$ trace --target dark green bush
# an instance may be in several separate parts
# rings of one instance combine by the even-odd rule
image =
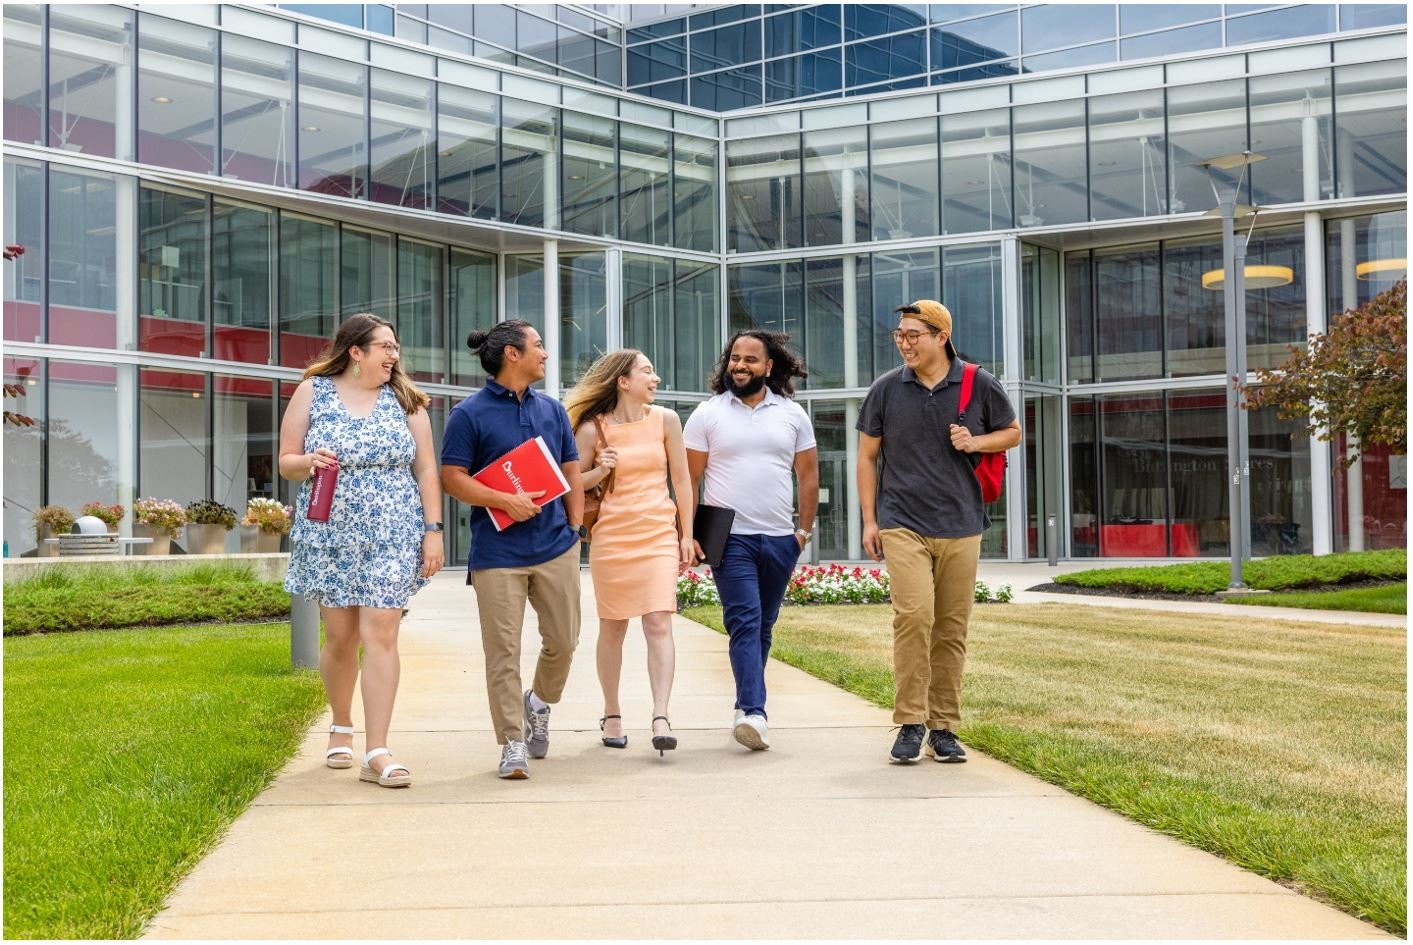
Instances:
[[[1279,590],[1372,581],[1405,581],[1407,574],[1406,549],[1352,552],[1321,556],[1303,555],[1286,556],[1249,561],[1243,566],[1243,577],[1247,584],[1256,589]],[[1212,594],[1228,588],[1231,564],[1223,559],[1159,566],[1098,569],[1056,576],[1055,583],[1080,587],[1141,593]]]

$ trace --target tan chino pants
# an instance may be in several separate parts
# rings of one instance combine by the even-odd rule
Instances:
[[[486,686],[492,720],[499,745],[523,738],[523,689],[520,671],[521,642],[526,601],[530,603],[537,615],[541,644],[533,685],[534,692],[547,703],[557,703],[561,697],[580,632],[580,547],[577,542],[559,557],[532,567],[478,569],[471,574],[476,595],[485,657]]]
[[[960,700],[968,624],[973,602],[981,535],[953,539],[924,537],[904,528],[889,528],[880,532],[890,581],[894,620],[895,707],[892,720],[899,724],[926,724],[929,729],[957,730],[960,722]]]

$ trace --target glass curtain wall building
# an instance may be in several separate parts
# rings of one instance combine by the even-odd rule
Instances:
[[[468,330],[519,316],[538,325],[551,352],[546,390],[562,394],[602,350],[641,347],[665,379],[658,398],[685,414],[706,396],[706,379],[727,333],[753,325],[789,331],[811,371],[798,396],[814,418],[821,456],[821,515],[812,554],[827,560],[861,557],[854,468],[857,408],[871,380],[899,362],[887,335],[898,303],[938,297],[954,311],[958,349],[1002,378],[1025,425],[984,550],[991,557],[1196,557],[1228,554],[1223,294],[1208,287],[1222,257],[1212,189],[1196,162],[1249,148],[1267,157],[1248,174],[1241,201],[1259,206],[1247,262],[1279,268],[1285,277],[1246,296],[1248,370],[1277,364],[1291,345],[1406,276],[1406,34],[1401,6],[1280,7],[1282,23],[1315,22],[1314,33],[1242,33],[1238,24],[1272,8],[1104,6],[1112,33],[1077,36],[1077,7],[851,5],[698,7],[645,20],[616,6],[57,6],[4,6],[4,242],[26,248],[4,271],[5,538],[12,555],[35,553],[31,514],[41,504],[212,498],[241,509],[250,497],[292,495],[275,473],[278,421],[301,372],[343,315],[370,310],[397,323],[409,372],[429,392],[438,437],[448,410],[484,381],[463,343]],[[1252,553],[1263,555],[1404,544],[1406,461],[1375,448],[1346,470],[1342,444],[1313,441],[1270,412],[1250,415]],[[932,49],[943,25],[1010,17],[988,40],[1016,68],[896,88],[844,78],[817,101],[699,107],[661,100],[634,69],[638,47],[683,36],[683,81],[777,62],[876,42],[875,16]],[[1031,63],[1025,23],[1049,15],[1045,42],[1115,47],[1105,58]],[[1128,37],[1217,24],[1221,41],[1128,56]],[[568,65],[563,48],[587,38],[627,54],[619,75]],[[451,559],[466,561],[465,510],[448,501]],[[1203,14],[1191,23],[1152,20],[1164,8]],[[739,38],[695,38],[746,24]]]

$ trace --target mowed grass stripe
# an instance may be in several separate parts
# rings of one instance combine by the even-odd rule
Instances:
[[[4,868],[5,887],[4,930],[6,938],[134,938],[174,888],[294,753],[324,700],[317,673],[289,669],[289,624],[165,628],[10,638],[5,641]]]
[[[973,611],[964,694],[963,742],[1032,774],[1400,934],[1406,934],[1406,638],[1403,630],[1203,617],[1060,604],[981,606]],[[886,707],[892,706],[891,609],[886,606],[785,607],[775,629],[773,656]],[[697,608],[685,615],[721,630],[719,608]]]

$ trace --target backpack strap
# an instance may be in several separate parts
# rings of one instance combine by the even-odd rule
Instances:
[[[978,364],[966,362],[964,368],[964,372],[961,384],[959,403],[959,425],[965,425],[965,414],[971,399],[975,375],[978,368]]]

